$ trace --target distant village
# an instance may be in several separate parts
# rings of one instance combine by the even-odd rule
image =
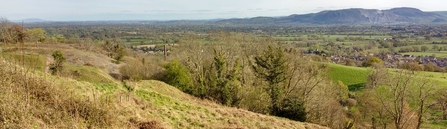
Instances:
[[[425,65],[431,62],[432,63],[436,64],[439,68],[443,68],[447,66],[447,58],[439,58],[432,56],[422,56],[404,55],[397,53],[393,53],[395,54],[375,54],[361,55],[355,54],[352,56],[342,57],[344,56],[331,56],[331,61],[334,63],[340,64],[344,63],[348,60],[353,60],[356,64],[358,66],[367,59],[366,58],[366,57],[371,56],[377,57],[383,61],[385,66],[391,68],[397,68],[401,65],[408,62],[419,62],[419,64]]]

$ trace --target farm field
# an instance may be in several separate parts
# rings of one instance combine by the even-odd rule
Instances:
[[[438,58],[447,58],[447,51],[440,51],[442,52],[434,51],[430,51],[425,52],[412,52],[402,53],[400,54],[406,55],[421,56],[430,56],[434,55]]]
[[[350,91],[361,91],[361,89],[366,82],[371,70],[370,68],[362,67],[347,66],[336,64],[328,64],[330,69],[330,78],[334,81],[339,81],[343,82],[343,84],[347,85]],[[440,88],[447,88],[447,79],[444,77],[447,77],[447,73],[434,72],[418,71],[415,73],[416,77],[422,78],[429,79],[438,84],[440,84]],[[389,73],[393,73],[398,69],[388,69]]]
[[[360,91],[363,87],[363,85],[367,82],[368,74],[370,70],[369,68],[357,67],[347,66],[336,64],[328,64],[330,69],[330,78],[334,81],[339,81],[343,82],[343,84],[347,85],[350,91]]]

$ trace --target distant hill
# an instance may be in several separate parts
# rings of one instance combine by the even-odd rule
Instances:
[[[433,13],[446,17],[447,17],[447,11],[434,11],[436,12],[430,12]]]
[[[430,12],[424,12],[420,10],[415,8],[402,7],[400,8],[395,8],[387,10],[369,9],[354,8],[348,9],[336,10],[322,11],[317,13],[305,14],[300,15],[296,14],[284,17],[258,17],[246,19],[232,19],[218,21],[221,23],[232,24],[390,24],[413,23],[426,23],[441,22],[445,22],[447,18],[447,15],[442,15],[438,13]]]

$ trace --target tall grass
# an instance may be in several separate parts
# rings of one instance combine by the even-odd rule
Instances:
[[[42,65],[43,57],[17,53],[0,53],[0,128],[160,128],[163,126],[159,122],[147,117],[147,113],[141,109],[141,105],[147,105],[147,103],[135,103],[139,98],[121,89],[118,82],[105,84],[97,82],[97,79],[82,81],[77,81],[66,77],[54,76],[43,72],[41,68],[45,67],[45,64]],[[101,80],[110,78],[99,77]],[[110,83],[114,80],[108,80]]]
[[[91,99],[71,93],[62,86],[58,86],[53,83],[40,77],[36,74],[31,73],[27,68],[18,66],[14,63],[9,62],[2,58],[1,57],[0,68],[0,117],[0,127],[5,128],[59,128],[82,127],[103,127],[110,126],[113,121],[110,107],[99,100]]]

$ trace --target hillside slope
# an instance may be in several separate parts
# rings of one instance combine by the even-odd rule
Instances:
[[[108,78],[108,69],[103,67],[94,67],[105,62],[90,62],[89,66],[75,64],[92,56],[85,53],[75,56],[80,60],[69,60],[69,67],[80,68],[81,73],[92,74],[87,77],[96,77],[103,81],[99,81],[86,78],[71,78],[54,76],[29,66],[35,66],[31,63],[26,66],[18,65],[24,63],[12,61],[8,57],[12,53],[0,53],[0,128],[295,128],[299,129],[312,128],[326,128],[314,124],[292,121],[287,119],[255,113],[240,109],[222,106],[213,102],[196,98],[184,93],[177,89],[162,82],[154,80],[122,83]],[[67,53],[76,54],[78,50],[74,50],[64,46],[63,51]],[[43,51],[40,56],[44,57],[49,56]],[[24,58],[34,58],[34,56],[26,56],[18,55]],[[35,48],[27,48],[28,52]]]
[[[264,17],[260,18],[258,17],[247,19],[231,19],[219,21],[219,23],[234,24],[390,24],[413,23],[423,23],[444,22],[447,17],[444,16],[437,13],[429,12],[425,12],[415,8],[402,7],[400,8],[393,8],[388,10],[368,9],[354,8],[348,9],[334,10],[322,11],[317,13],[303,14],[296,14],[288,16],[275,18],[271,17]]]
[[[330,78],[334,81],[336,82],[339,81],[343,82],[343,84],[347,85],[350,91],[357,91],[362,89],[364,84],[367,82],[367,79],[370,69],[358,67],[346,66],[338,64],[329,64],[330,72]]]
[[[196,127],[213,128],[303,128],[324,128],[319,126],[312,124],[287,120],[287,119],[264,115],[251,112],[241,109],[226,107],[216,104],[216,103],[196,98],[184,93],[177,89],[162,82],[156,81],[143,81],[141,82],[129,83],[135,86],[135,94],[149,103],[150,107],[148,111],[150,117],[161,118],[162,121],[174,128]]]

